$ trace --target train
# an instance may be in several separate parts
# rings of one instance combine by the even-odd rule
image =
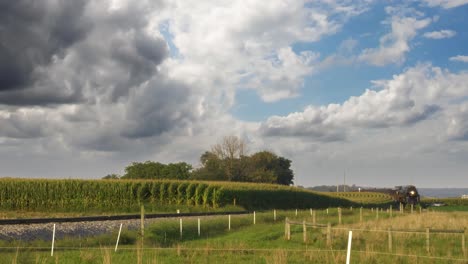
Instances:
[[[408,205],[411,205],[416,206],[414,205],[420,204],[420,197],[419,193],[417,189],[414,185],[408,185],[404,186],[396,186],[392,189],[388,188],[383,188],[363,189],[362,191],[372,192],[376,192],[385,193],[391,196],[396,204],[402,204],[405,208],[407,204]]]
[[[394,201],[403,204],[403,206],[410,205],[415,205],[420,203],[420,196],[417,189],[414,185],[409,185],[405,186],[397,186],[394,188],[390,194],[393,197]]]

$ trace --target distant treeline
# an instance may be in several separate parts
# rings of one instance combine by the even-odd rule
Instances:
[[[293,184],[294,174],[291,168],[291,160],[277,155],[270,151],[262,151],[249,155],[245,154],[246,150],[246,145],[244,141],[236,137],[232,136],[223,138],[221,142],[213,146],[210,151],[206,151],[201,155],[200,160],[201,166],[195,169],[189,164],[184,162],[164,164],[159,162],[150,161],[142,162],[134,162],[125,168],[125,174],[121,176],[116,174],[111,174],[104,177],[104,179],[162,179],[185,180],[199,180],[222,181],[245,182],[270,183],[274,184],[289,185]]]

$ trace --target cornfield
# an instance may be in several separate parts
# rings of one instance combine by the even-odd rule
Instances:
[[[235,204],[248,209],[265,209],[274,208],[278,209],[299,208],[321,208],[352,205],[351,201],[344,199],[325,195],[293,187],[267,184],[215,182],[174,181],[166,180],[62,180],[40,179],[11,179],[0,179],[0,210],[17,210],[34,211],[54,208],[53,211],[84,211],[96,209],[106,211],[138,210],[140,204],[165,205],[184,205],[215,208]]]

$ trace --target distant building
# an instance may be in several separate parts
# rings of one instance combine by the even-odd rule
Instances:
[[[461,196],[461,199],[468,199],[468,194],[465,194]]]

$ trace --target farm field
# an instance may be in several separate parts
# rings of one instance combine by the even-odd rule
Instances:
[[[393,198],[389,195],[384,193],[374,192],[340,192],[334,193],[336,192],[331,192],[329,193],[325,193],[333,197],[344,198],[356,203],[367,204],[380,204],[391,203]]]
[[[341,206],[351,206],[356,204],[346,199],[334,197],[320,193],[303,190],[295,187],[267,184],[192,181],[148,180],[55,180],[33,179],[0,179],[0,211],[5,212],[19,211],[28,212],[65,213],[95,212],[126,213],[139,212],[141,204],[146,205],[148,211],[157,211],[168,206],[175,208],[171,206],[214,208],[230,206],[240,206],[247,210],[262,209],[313,208],[323,208]]]
[[[253,214],[244,216],[232,216],[230,231],[227,216],[212,217],[201,220],[200,237],[198,233],[197,219],[183,219],[183,233],[181,237],[179,219],[168,219],[159,221],[145,227],[143,240],[137,231],[125,230],[121,236],[118,251],[114,252],[117,232],[96,237],[76,238],[66,238],[55,241],[54,257],[50,256],[50,241],[17,242],[13,243],[2,242],[2,256],[0,263],[307,263],[345,263],[348,230],[353,230],[353,240],[351,258],[351,263],[466,263],[468,260],[462,249],[462,233],[431,233],[428,247],[425,230],[428,226],[433,230],[462,230],[468,226],[468,212],[416,212],[412,214],[407,211],[403,214],[395,212],[391,214],[385,210],[363,209],[361,222],[360,209],[341,208],[342,220],[339,224],[339,209],[331,208],[326,210],[297,210],[276,211],[276,222],[272,210],[257,213],[253,224]],[[305,221],[311,224],[314,220],[313,215],[317,224],[331,224],[330,232],[324,227],[307,227],[305,243],[302,225],[291,225],[290,241],[285,239],[285,219],[301,223]],[[388,234],[389,229],[393,230],[390,250]],[[407,232],[403,230],[423,230],[419,233]],[[328,233],[331,239],[328,245],[327,240]]]

